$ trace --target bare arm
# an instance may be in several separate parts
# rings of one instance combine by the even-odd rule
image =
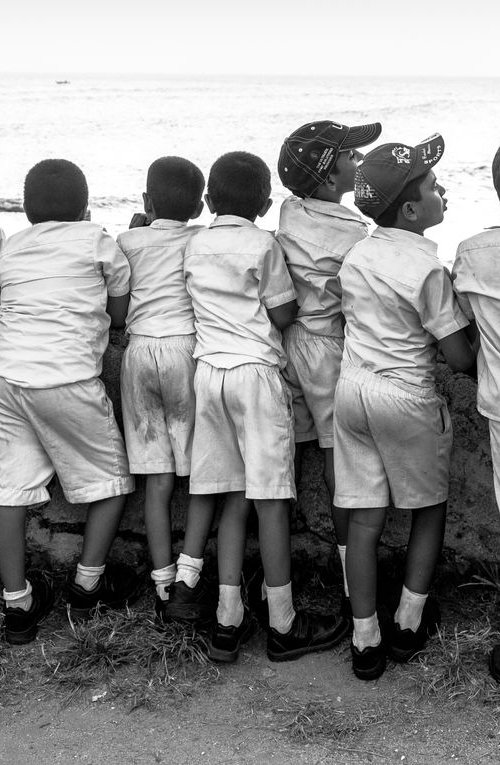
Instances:
[[[125,295],[114,297],[108,296],[106,310],[111,319],[111,327],[116,328],[123,328],[127,314],[129,302],[130,294],[126,293]]]
[[[274,308],[267,309],[271,322],[278,328],[282,330],[289,326],[293,322],[298,311],[298,306],[296,300],[294,300]]]
[[[460,330],[446,337],[439,341],[440,347],[448,364],[453,371],[465,372],[475,363],[475,354],[467,335],[466,330]]]

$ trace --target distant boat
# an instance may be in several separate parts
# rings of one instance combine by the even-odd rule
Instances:
[[[61,85],[66,85],[70,84],[70,81],[65,79],[66,80],[56,80],[56,84]]]

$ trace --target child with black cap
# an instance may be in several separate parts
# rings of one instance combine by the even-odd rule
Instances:
[[[424,230],[441,222],[446,208],[445,189],[438,184],[432,168],[443,155],[444,141],[439,134],[414,147],[401,143],[384,144],[369,152],[355,174],[355,204],[379,225],[370,237],[355,245],[341,267],[342,308],[346,321],[344,351],[334,410],[335,506],[349,511],[347,574],[354,626],[351,646],[353,669],[358,678],[369,680],[378,677],[385,670],[386,646],[381,636],[376,610],[377,544],[383,530],[390,497],[395,507],[413,511],[403,589],[390,631],[388,650],[394,660],[405,662],[421,649],[440,621],[438,605],[427,597],[444,534],[452,428],[445,400],[435,391],[436,354],[438,343],[451,369],[466,370],[475,359],[464,329],[468,324],[455,299],[449,274],[437,258],[435,243],[424,237]]]
[[[344,333],[338,272],[346,254],[354,244],[369,235],[367,222],[357,213],[341,204],[343,194],[354,190],[354,175],[362,156],[358,149],[375,141],[381,133],[381,125],[376,123],[350,127],[328,120],[308,123],[295,130],[283,143],[278,162],[280,181],[293,193],[282,203],[277,237],[285,252],[287,263],[298,297],[299,311],[293,324],[283,331],[283,342],[288,359],[284,375],[292,393],[295,424],[296,462],[296,479],[298,485],[304,444],[316,439],[324,453],[324,478],[328,491],[344,578],[343,612],[350,617],[350,610],[345,570],[348,512],[341,508],[333,510],[334,484],[333,461],[333,401],[341,363]]]

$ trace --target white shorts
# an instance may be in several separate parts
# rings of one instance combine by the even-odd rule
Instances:
[[[193,448],[190,490],[191,494],[209,494],[244,490],[248,499],[283,499],[295,497],[294,470],[293,462],[294,450],[293,420],[289,392],[277,368],[257,363],[244,364],[231,369],[217,368],[199,360],[195,377],[196,405],[196,420]]]
[[[343,339],[316,335],[306,330],[301,324],[294,323],[283,333],[283,344],[288,360],[283,374],[292,394],[292,402],[295,421],[295,439],[297,443],[318,439],[320,448],[333,448],[333,412],[335,388],[339,377],[343,350]]]
[[[422,396],[402,389],[385,377],[354,367],[343,367],[336,391],[334,414],[335,505],[345,508],[370,508],[387,506],[391,495],[395,508],[414,509],[431,506],[445,501],[448,495],[449,469],[452,440],[452,425],[445,400],[433,390],[422,390]]]
[[[496,501],[498,509],[500,510],[500,422],[494,420],[488,419],[490,437],[491,453],[493,469],[494,488]]]
[[[193,355],[196,337],[192,334],[172,337],[157,338],[132,335],[123,357],[121,371],[121,393],[125,438],[131,473],[146,474],[176,473],[181,476],[189,475],[191,467],[191,454],[195,412],[194,377],[196,365]]]
[[[35,389],[16,386],[0,378],[0,506],[22,506],[42,503],[50,499],[46,486],[56,472],[67,500],[72,503],[85,503],[130,493],[134,490],[134,480],[130,475],[123,441],[115,420],[112,404],[107,396],[102,381],[98,378],[48,389]]]

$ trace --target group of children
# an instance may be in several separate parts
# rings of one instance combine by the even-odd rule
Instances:
[[[304,124],[284,141],[278,160],[279,177],[292,194],[283,202],[276,236],[254,224],[271,207],[270,171],[260,157],[239,150],[219,157],[210,170],[205,201],[215,220],[207,227],[187,224],[203,210],[204,174],[190,161],[177,157],[160,157],[148,170],[143,214],[134,215],[129,229],[115,240],[87,218],[88,189],[82,170],[67,160],[44,160],[31,169],[25,180],[24,207],[31,227],[7,239],[0,251],[0,574],[4,587],[5,638],[14,645],[30,642],[54,601],[50,579],[25,576],[25,523],[27,507],[48,501],[47,484],[56,472],[68,502],[89,503],[80,562],[65,595],[74,617],[87,618],[99,604],[119,608],[137,595],[136,577],[105,565],[127,495],[134,490],[133,473],[146,475],[145,523],[156,593],[155,612],[160,625],[172,619],[212,623],[207,651],[215,661],[234,661],[255,624],[241,590],[247,519],[255,506],[264,579],[256,607],[267,630],[267,655],[277,662],[336,646],[350,631],[353,672],[361,679],[372,680],[384,671],[387,655],[404,663],[421,649],[440,621],[438,604],[428,594],[443,540],[452,431],[445,400],[434,389],[438,344],[452,370],[465,371],[475,363],[476,320],[481,340],[479,359],[479,409],[489,418],[497,497],[500,501],[500,431],[495,407],[500,358],[495,257],[500,246],[500,230],[488,231],[459,246],[453,282],[424,231],[442,221],[447,204],[433,169],[445,151],[442,136],[436,135],[413,147],[404,143],[380,144],[364,157],[359,150],[380,138],[380,123],[351,127],[328,120]],[[303,444],[317,439],[324,456],[324,471],[344,580],[340,611],[326,616],[295,610],[292,596],[289,509],[300,473]],[[399,606],[389,620],[377,618],[376,553],[390,499],[396,508],[413,511],[405,574]],[[129,339],[120,371],[125,445],[99,376],[110,327],[125,324]],[[176,475],[191,477],[182,554],[173,562],[169,509]],[[226,495],[218,526],[218,597],[202,574],[204,551],[219,494]],[[370,236],[366,218],[341,204],[343,194],[354,190],[357,209],[378,225]],[[490,657],[491,672],[500,680],[500,647]],[[500,152],[493,163],[494,186],[500,192]]]

